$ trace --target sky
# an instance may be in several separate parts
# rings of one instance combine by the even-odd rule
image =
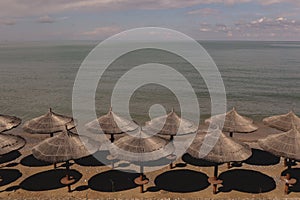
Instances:
[[[0,41],[29,41],[52,40],[102,40],[122,31],[134,28],[147,27],[160,27],[173,29],[181,32],[197,40],[287,40],[291,41],[300,40],[300,0],[0,0]]]

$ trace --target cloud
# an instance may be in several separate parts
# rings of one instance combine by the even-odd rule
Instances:
[[[40,16],[46,13],[52,14],[59,13],[67,11],[88,11],[92,10],[97,11],[122,10],[137,9],[143,10],[160,9],[168,9],[187,8],[198,5],[220,4],[224,5],[228,5],[248,3],[254,3],[266,6],[274,4],[285,3],[289,3],[300,7],[300,0],[232,0],[158,0],[142,0],[138,1],[134,0],[55,0],[49,1],[43,0],[0,0],[0,17],[11,17],[34,16]]]
[[[0,25],[3,24],[1,25],[12,26],[16,24],[16,21],[14,20],[0,20]]]
[[[211,32],[213,30],[209,28],[200,28],[199,30],[202,32]]]
[[[213,25],[206,23],[202,23],[200,26],[199,30],[201,31],[199,32],[212,32],[214,28]]]
[[[57,21],[53,18],[51,17],[50,17],[47,15],[45,16],[43,16],[38,19],[37,22],[42,23],[53,23]]]
[[[106,26],[104,27],[98,27],[91,31],[84,32],[81,34],[82,36],[95,37],[107,37],[113,35],[122,31],[123,30],[119,27],[113,26]]]
[[[40,23],[53,23],[58,22],[69,18],[67,17],[61,17],[57,18],[51,17],[47,15],[43,16],[42,16],[37,19],[37,22]]]
[[[216,15],[220,14],[220,11],[216,9],[208,8],[202,8],[204,9],[193,10],[188,12],[187,14],[192,15],[202,15],[207,16],[212,15]]]
[[[259,39],[268,39],[277,37],[284,39],[292,38],[299,35],[300,27],[300,22],[294,19],[290,19],[280,16],[276,17],[263,17],[251,20],[245,21],[239,21],[233,24],[201,24],[199,30],[201,32],[208,32],[221,34],[227,37],[244,38]]]
[[[270,18],[264,17],[248,22],[245,22],[241,21],[236,23],[235,25],[236,27],[251,30],[261,30],[259,31],[268,30],[280,30],[287,29],[292,30],[300,26],[300,23],[293,19],[289,19],[284,17],[279,16],[281,17]]]

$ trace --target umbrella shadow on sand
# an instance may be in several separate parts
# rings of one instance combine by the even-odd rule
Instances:
[[[10,162],[20,157],[21,155],[22,154],[18,151],[13,151],[11,152],[0,156],[0,164],[4,164],[5,163]]]
[[[200,159],[192,157],[190,154],[186,153],[182,156],[182,160],[186,163],[194,166],[205,167],[210,167],[215,166],[215,163],[213,162],[207,161],[203,159]]]
[[[275,189],[276,185],[276,184],[273,178],[262,173],[257,171],[242,169],[233,169],[235,170],[231,170],[221,173],[219,177],[220,180],[223,180],[223,186],[219,188],[220,193],[221,192],[229,192],[232,190],[249,193],[262,193],[271,191]]]
[[[183,193],[192,192],[203,190],[207,188],[210,185],[207,180],[208,180],[208,176],[207,175],[203,173],[190,170],[182,169],[178,170],[174,170],[165,172],[156,177],[155,181],[154,181],[157,188],[157,190],[155,190],[152,188],[148,189],[154,191],[163,190],[171,192]]]
[[[38,167],[49,166],[53,164],[43,161],[36,159],[32,154],[30,155],[29,155],[23,158],[22,159],[20,162],[23,166],[34,167]]]
[[[22,174],[19,170],[15,169],[0,169],[0,176],[2,180],[0,182],[0,186],[8,185],[9,184],[15,181],[21,177],[22,175]]]
[[[143,162],[143,166],[148,167],[164,166],[170,164],[172,161],[164,157],[165,158],[161,158],[153,161],[147,161]]]
[[[278,157],[268,152],[262,150],[256,149],[250,149],[252,150],[252,154],[244,163],[251,165],[266,166],[271,165],[275,165],[279,163],[280,161],[280,157]]]
[[[300,168],[290,168],[292,169],[287,169],[282,172],[281,175],[281,176],[285,176],[288,172],[291,176],[291,178],[295,178],[297,182],[292,187],[291,186],[289,190],[292,192],[300,192]]]
[[[107,155],[109,155],[109,152],[107,151],[98,151],[92,155],[87,156],[79,159],[74,160],[75,163],[81,166],[104,166],[105,164],[99,161],[102,160],[106,160]]]
[[[62,169],[57,169],[55,170],[51,170],[38,173],[31,176],[27,178],[23,181],[20,184],[20,188],[30,191],[44,191],[57,189],[62,188],[67,186],[63,184],[59,181],[66,176],[66,170]],[[75,181],[73,184],[74,184],[79,181],[82,176],[82,174],[75,170],[70,170],[69,172],[70,176],[74,177]]]
[[[88,182],[89,188],[96,191],[107,192],[114,192],[128,190],[134,188],[138,186],[134,183],[134,179],[138,177],[139,175],[138,173],[134,173],[126,172],[115,170],[108,170],[110,171],[103,172],[96,175],[90,178]]]

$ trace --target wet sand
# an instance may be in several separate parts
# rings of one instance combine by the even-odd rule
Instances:
[[[4,157],[1,158],[1,165],[0,174],[3,180],[0,186],[0,199],[284,199],[288,198],[295,199],[300,198],[300,182],[295,185],[293,191],[288,196],[283,193],[284,184],[280,179],[281,174],[287,169],[282,165],[284,160],[258,150],[253,150],[254,156],[240,166],[235,166],[228,170],[226,164],[220,165],[219,170],[219,174],[223,181],[223,186],[219,186],[219,192],[215,195],[212,194],[212,186],[207,182],[207,178],[213,174],[213,167],[207,166],[209,163],[197,161],[186,155],[174,162],[175,168],[171,169],[167,165],[158,170],[146,173],[149,182],[145,187],[146,192],[141,194],[138,187],[133,183],[133,179],[139,175],[136,174],[121,172],[111,169],[111,166],[103,166],[91,158],[86,160],[72,161],[71,173],[78,181],[71,186],[72,192],[68,193],[67,188],[59,183],[59,179],[64,176],[64,168],[63,163],[58,163],[58,167],[55,171],[52,165],[35,161],[31,155],[31,147],[49,136],[47,135],[34,135],[23,132],[21,128],[19,127],[11,131],[6,132],[23,136],[28,142],[24,148],[20,150],[20,155],[15,152],[5,159],[16,159],[4,163]],[[234,137],[247,143],[254,148],[258,148],[256,143],[257,139],[266,137],[267,135],[279,133],[280,131],[264,126],[262,123],[258,123],[259,129],[257,132],[246,134],[234,134]],[[126,166],[134,170],[138,168],[132,164],[123,161],[115,164],[116,169]],[[292,174],[298,177],[300,181],[300,164],[293,166]],[[184,139],[185,136],[178,136],[178,140]],[[82,166],[90,163],[95,166]],[[199,129],[205,129],[204,125]],[[101,153],[107,153],[103,151]]]

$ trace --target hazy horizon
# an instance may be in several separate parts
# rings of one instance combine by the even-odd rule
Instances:
[[[152,0],[143,0],[138,2],[131,0],[84,0],[55,0],[51,1],[31,0],[26,1],[12,0],[2,0],[0,3],[0,41],[71,40],[103,40],[117,33],[130,29],[142,27],[160,27],[172,29],[179,31],[197,40],[231,40],[278,41],[300,41],[300,1],[294,0],[267,0],[263,1],[257,0],[211,0],[207,1],[201,0],[189,0],[185,1],[179,0],[162,0],[158,1]]]

